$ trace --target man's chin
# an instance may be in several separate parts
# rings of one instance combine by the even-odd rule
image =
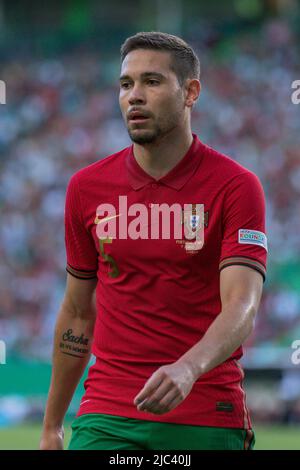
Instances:
[[[135,143],[143,145],[144,144],[148,144],[152,143],[157,139],[157,135],[152,132],[141,130],[128,130],[129,135],[132,141]]]

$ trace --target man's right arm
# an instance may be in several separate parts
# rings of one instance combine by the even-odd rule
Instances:
[[[55,328],[53,355],[52,375],[43,424],[43,430],[40,445],[40,450],[58,450],[63,449],[63,440],[64,436],[63,421],[76,388],[89,361],[91,353],[91,346],[96,316],[95,293],[97,279],[87,280],[78,279],[67,273],[66,292],[58,316]]]

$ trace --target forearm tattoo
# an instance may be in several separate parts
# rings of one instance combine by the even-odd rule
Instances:
[[[69,329],[63,333],[62,338],[59,345],[60,351],[64,354],[73,356],[79,358],[85,358],[87,354],[90,350],[89,349],[89,340],[86,336],[85,338],[83,333],[79,336],[74,335],[72,329]]]

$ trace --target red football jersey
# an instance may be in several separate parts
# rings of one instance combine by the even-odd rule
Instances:
[[[135,160],[132,146],[83,168],[71,177],[67,188],[65,212],[65,236],[67,259],[67,270],[71,275],[83,279],[99,278],[96,290],[97,314],[92,351],[97,361],[90,367],[78,415],[89,413],[103,413],[154,421],[210,426],[250,428],[251,424],[242,386],[243,372],[238,362],[242,355],[242,346],[225,362],[199,378],[185,400],[169,413],[158,415],[138,411],[132,401],[154,371],[163,365],[173,363],[202,338],[210,325],[221,311],[220,288],[220,270],[234,264],[249,266],[259,272],[265,280],[267,251],[267,241],[265,233],[265,204],[263,188],[257,176],[230,158],[205,145],[194,135],[193,142],[187,153],[169,173],[157,180],[146,173]],[[170,229],[167,225],[167,210],[158,216],[150,211],[163,203],[165,208],[180,207],[181,217],[170,214]],[[189,233],[200,233],[199,244],[191,248]],[[188,231],[178,238],[178,225]]]

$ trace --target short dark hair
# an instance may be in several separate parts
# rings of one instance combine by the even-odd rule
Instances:
[[[166,52],[170,52],[172,57],[172,68],[177,77],[179,83],[182,85],[187,78],[191,78],[200,79],[200,62],[192,47],[183,40],[177,36],[161,32],[152,31],[150,32],[140,32],[126,39],[122,45],[120,50],[122,63],[126,56],[130,52],[139,49],[151,49]]]

